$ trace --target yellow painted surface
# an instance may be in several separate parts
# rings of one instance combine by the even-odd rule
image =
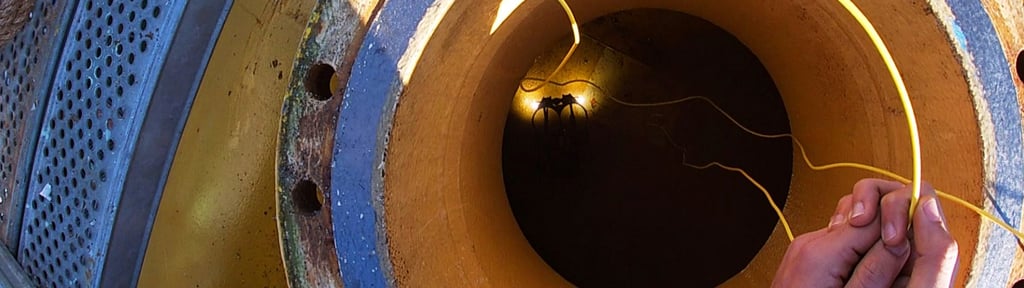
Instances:
[[[282,103],[296,51],[313,5],[313,0],[247,0],[235,1],[217,45],[191,112],[174,162],[153,229],[139,283],[139,287],[286,287],[275,218],[275,167],[276,141]]]

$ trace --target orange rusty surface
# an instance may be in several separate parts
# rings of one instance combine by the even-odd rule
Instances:
[[[402,94],[391,135],[385,181],[385,218],[396,283],[407,286],[555,286],[568,284],[544,264],[520,233],[505,199],[500,163],[502,127],[518,82],[537,57],[570,33],[563,13],[555,1],[526,1],[492,34],[491,27],[500,1],[455,2],[438,20],[438,27],[431,37]],[[793,132],[811,149],[810,156],[817,162],[857,161],[884,167],[905,175],[910,171],[909,143],[899,101],[885,67],[863,31],[838,3],[823,1],[766,2],[762,1],[686,1],[652,0],[634,1],[594,0],[573,3],[577,17],[582,23],[608,13],[638,7],[673,9],[705,18],[735,35],[759,57],[777,84],[789,113]],[[903,71],[922,126],[926,178],[940,188],[976,204],[982,199],[982,149],[973,101],[960,62],[929,4],[897,1],[861,1],[862,9],[874,22],[901,67],[916,67]],[[846,194],[857,179],[875,175],[844,170],[812,173],[794,158],[794,176],[786,211],[797,234],[822,228],[840,195]],[[778,228],[766,245],[745,270],[725,284],[733,286],[762,286],[770,280],[788,243]],[[954,236],[961,243],[961,270],[968,268],[977,242],[979,218],[969,210],[948,205],[946,211]],[[962,271],[958,280],[962,285],[967,274]]]

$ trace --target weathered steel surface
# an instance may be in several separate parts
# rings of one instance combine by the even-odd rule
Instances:
[[[135,251],[133,246],[110,246],[116,216],[124,213],[119,207],[123,194],[147,192],[138,190],[126,192],[124,188],[132,159],[145,159],[152,163],[158,161],[153,155],[135,155],[136,147],[162,68],[186,6],[184,1],[156,1],[138,0],[130,2],[96,1],[68,2],[75,14],[68,26],[50,27],[50,33],[67,30],[67,36],[59,54],[55,53],[50,56],[58,59],[46,105],[35,105],[44,116],[38,137],[26,142],[37,142],[38,146],[26,156],[34,157],[25,200],[20,243],[16,257],[37,283],[48,286],[98,286],[106,272],[131,280],[135,271],[107,271],[103,269],[111,249],[124,249],[118,252]],[[134,264],[136,259],[114,259],[114,264]],[[177,115],[163,115],[158,119],[174,119]],[[144,228],[146,221],[134,221]],[[175,65],[187,61],[171,60]],[[178,82],[176,87],[188,87]],[[184,99],[180,93],[175,99]]]
[[[29,276],[24,271],[20,265],[8,251],[4,250],[0,250],[0,287],[32,287],[34,284]]]
[[[22,0],[20,1],[10,1],[0,2],[0,44],[4,44],[14,38],[21,30],[27,20],[29,15],[32,11],[35,1]]]
[[[335,126],[343,99],[339,92],[348,80],[355,58],[367,29],[367,22],[373,18],[380,2],[376,0],[355,1],[319,1],[307,27],[304,41],[293,69],[289,93],[285,100],[282,117],[278,159],[278,217],[280,234],[289,282],[295,287],[316,287],[341,286],[342,282],[332,229],[332,203],[339,200],[330,196],[333,147]],[[317,89],[329,88],[330,97],[312,92]],[[330,68],[337,71],[332,78]]]
[[[4,69],[0,77],[0,238],[10,251],[17,249],[20,226],[32,157],[40,128],[42,116],[50,90],[50,80],[60,54],[68,20],[74,5],[74,1],[37,1],[34,10],[24,15],[29,18],[23,30],[0,48],[0,69]]]
[[[1024,72],[1024,34],[1024,6],[1018,0],[981,0],[985,8],[1004,51],[1009,68],[1013,76],[1017,92],[1018,101],[1021,105],[1021,111],[1024,112]],[[1012,280],[1019,280],[1024,279],[1024,249],[1018,249],[1010,278]]]
[[[1000,38],[999,27],[1005,27],[1005,23],[1016,19],[994,19],[980,1],[964,1],[946,0],[944,9],[938,9],[936,16],[949,33],[952,46],[961,56],[962,65],[967,74],[978,115],[978,123],[982,130],[982,139],[985,164],[990,170],[986,171],[984,188],[985,198],[983,207],[1015,227],[1020,227],[1024,197],[1024,141],[1021,128],[1022,118],[1018,87],[1011,68],[1013,59],[1008,57]],[[982,221],[974,256],[971,260],[970,273],[966,286],[979,287],[1003,287],[1016,281],[1012,277],[1012,267],[1019,248],[1018,243],[1010,232],[1002,230],[989,221]]]

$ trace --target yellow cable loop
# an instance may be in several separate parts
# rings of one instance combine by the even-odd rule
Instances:
[[[704,101],[734,125],[745,132],[763,138],[791,138],[800,151],[800,155],[807,167],[816,171],[821,171],[839,168],[853,168],[875,173],[906,183],[911,183],[907,178],[888,170],[860,163],[846,162],[819,165],[815,165],[807,155],[807,150],[799,139],[791,133],[779,134],[766,134],[755,131],[745,126],[716,104],[712,99],[705,96],[691,96],[667,101],[653,102],[649,104],[636,104],[620,99],[609,93],[595,83],[587,80],[574,80],[563,82],[550,82],[558,86],[565,86],[575,83],[583,83],[591,86],[619,105],[636,108],[644,108],[676,105],[686,101],[697,100]],[[1017,237],[1018,241],[1024,242],[1024,233],[1014,229],[1011,225],[988,212],[971,203],[950,194],[935,189],[935,194],[944,199],[967,208],[984,218],[993,222]],[[764,193],[772,207],[782,223],[782,227],[792,242],[794,233],[790,230],[790,225],[781,211],[771,198],[767,190],[756,180],[747,173],[741,169],[724,165],[716,161],[707,165],[699,166],[687,163],[685,165],[693,168],[704,169],[716,166],[726,170],[739,172]],[[657,126],[666,135],[672,146],[679,150],[683,150],[664,127]],[[528,81],[541,81],[544,79],[534,78],[524,78]]]
[[[742,125],[731,116],[709,99],[705,97],[696,96],[684,98],[694,100],[703,100],[712,106],[736,126],[748,133],[763,138],[781,138],[786,137],[791,138],[794,143],[798,148],[805,164],[811,169],[817,171],[823,171],[838,168],[851,168],[863,170],[876,173],[899,181],[906,184],[911,183],[909,179],[887,170],[864,164],[851,162],[844,162],[821,165],[815,165],[811,162],[803,145],[793,134],[777,134],[773,135],[758,133]],[[1014,228],[990,213],[960,198],[936,189],[936,193],[939,197],[953,202],[971,210],[990,221],[1000,226],[1015,235],[1018,241],[1024,242],[1024,233]],[[761,186],[755,183],[756,186]]]
[[[853,168],[871,172],[882,175],[899,181],[905,184],[912,183],[908,179],[888,170],[864,164],[851,162],[843,162],[821,165],[816,165],[812,163],[802,143],[793,134],[765,134],[756,132],[748,128],[743,125],[708,98],[700,96],[682,98],[681,100],[702,100],[709,104],[731,122],[742,130],[750,134],[763,138],[767,138],[771,139],[787,137],[791,139],[798,148],[805,164],[811,169],[817,171],[823,171],[838,168]],[[1015,235],[1019,241],[1024,242],[1024,233],[1014,228],[990,213],[960,198],[936,189],[936,193],[939,197],[953,202],[971,210],[990,221],[1000,226]],[[760,188],[761,186],[748,177],[754,184]],[[769,197],[770,204],[775,208],[775,205]],[[783,221],[784,227],[786,224],[785,219]],[[783,217],[780,212],[780,219]]]
[[[889,51],[871,22],[851,0],[838,0],[843,6],[857,21],[871,39],[877,51],[883,59],[886,65],[899,94],[905,113],[911,139],[913,167],[912,178],[912,195],[908,215],[912,218],[920,197],[922,170],[920,141],[916,117],[905,84],[895,63]]]
[[[797,147],[804,162],[811,170],[822,171],[838,168],[854,168],[882,175],[906,184],[912,183],[909,179],[887,170],[864,164],[851,162],[845,162],[817,165],[812,163],[803,144],[793,134],[766,134],[757,132],[743,125],[709,98],[701,96],[692,96],[676,100],[654,103],[630,103],[619,99],[607,93],[599,87],[593,85],[594,83],[587,81],[577,81],[584,83],[588,83],[595,87],[607,97],[617,103],[631,107],[648,107],[670,105],[696,100],[700,100],[708,104],[737,127],[749,134],[768,139],[790,138]],[[1016,229],[992,214],[956,196],[936,189],[936,194],[941,198],[955,203],[971,210],[987,220],[991,221],[1014,235],[1020,242],[1024,243],[1024,233]],[[685,165],[695,168],[704,169],[715,166],[728,170],[742,173],[749,181],[763,191],[766,196],[770,195],[760,184],[741,169],[726,166],[715,162],[704,166],[698,166],[690,164]],[[792,233],[788,227],[788,221],[769,196],[768,199],[769,203],[775,210],[792,241]],[[674,147],[681,147],[669,138]],[[561,83],[552,83],[562,87]],[[664,133],[668,134],[662,127]]]
[[[613,101],[625,106],[634,107],[652,107],[676,104],[694,100],[702,100],[712,106],[735,125],[750,134],[764,138],[791,138],[798,148],[805,163],[812,170],[821,171],[844,167],[858,169],[876,173],[912,185],[911,203],[908,215],[912,218],[920,197],[921,181],[921,166],[920,141],[916,118],[904,81],[888,49],[870,21],[851,0],[838,0],[844,7],[858,22],[868,35],[886,64],[901,100],[906,115],[912,146],[913,176],[911,180],[887,170],[864,164],[848,162],[833,163],[817,166],[810,161],[805,148],[799,140],[791,134],[765,134],[754,131],[744,126],[708,98],[701,96],[694,96],[665,102],[636,104],[623,101],[606,92],[593,82],[582,80],[569,81],[564,83],[552,82],[553,77],[562,69],[574,53],[580,42],[580,31],[574,15],[565,0],[558,0],[570,20],[573,32],[574,42],[558,66],[546,79],[524,78],[524,80],[543,81],[535,88],[525,88],[521,83],[520,88],[526,92],[537,91],[549,83],[564,86],[576,82],[584,82],[596,88]],[[723,169],[740,173],[749,181],[762,191],[780,219],[790,241],[795,238],[781,209],[775,204],[768,191],[758,182],[742,169],[728,166],[715,162],[702,166],[683,163],[694,168],[705,169],[715,166]],[[1015,235],[1024,244],[1024,233],[1014,228],[990,213],[964,200],[936,189],[937,196],[967,208]],[[668,136],[667,130],[661,129]],[[672,142],[675,147],[680,147]]]
[[[533,92],[539,90],[552,80],[555,75],[562,70],[577,48],[581,40],[581,35],[578,24],[573,13],[565,0],[558,0],[567,15],[571,25],[574,41],[570,48],[556,69],[549,74],[546,79],[537,86],[532,88],[522,88],[526,92]]]

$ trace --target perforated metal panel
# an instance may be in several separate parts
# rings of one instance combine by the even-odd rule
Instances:
[[[43,109],[45,103],[53,68],[57,62],[66,25],[72,5],[68,5],[68,1],[46,0],[36,2],[29,21],[15,38],[0,48],[0,122],[0,238],[12,253],[16,249],[28,175]]]
[[[161,67],[185,5],[184,1],[131,0],[127,1],[99,0],[85,0],[78,3],[56,71],[38,140],[26,201],[18,259],[30,275],[43,286],[77,287],[82,286],[98,286],[110,239],[111,230],[121,197],[127,170]]]

